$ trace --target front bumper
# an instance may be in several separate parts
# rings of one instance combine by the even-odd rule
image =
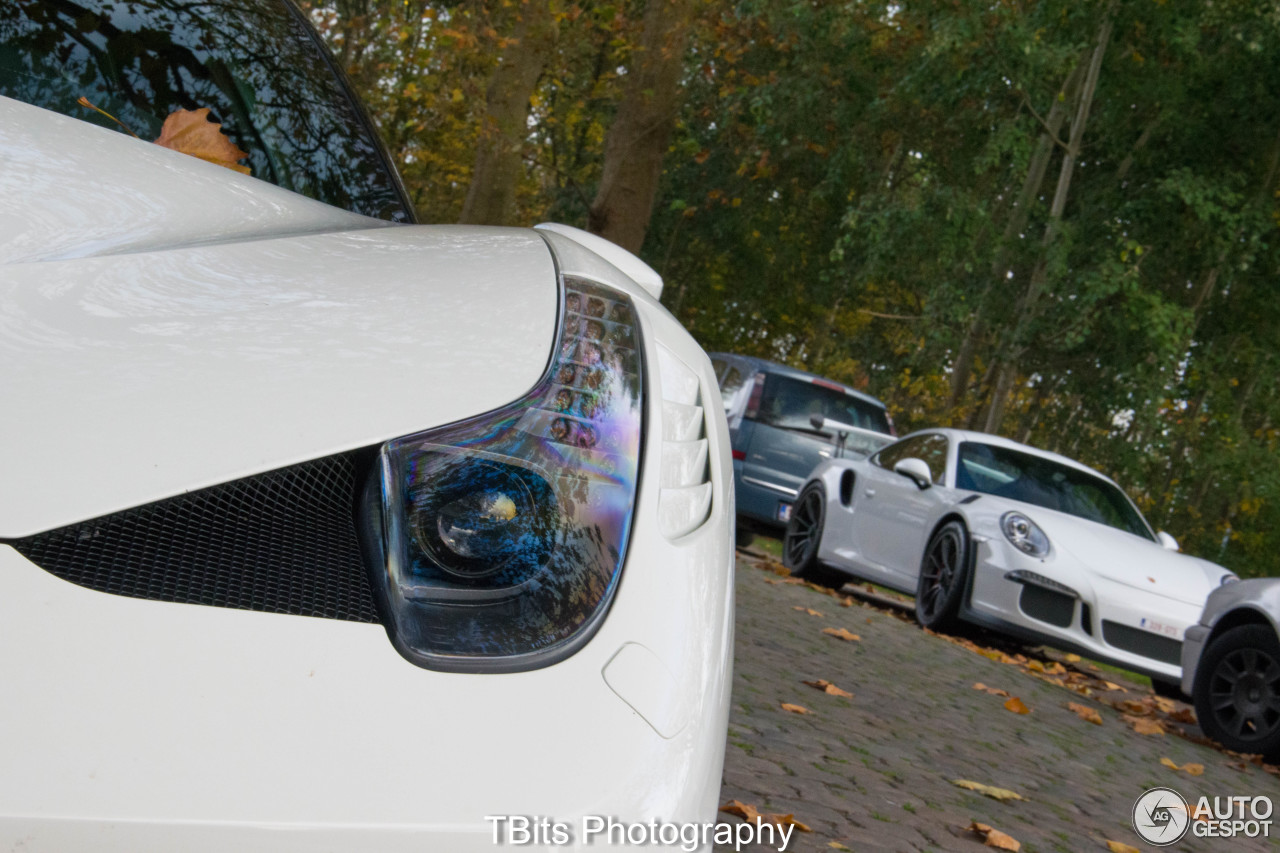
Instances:
[[[1193,695],[1193,689],[1196,673],[1201,656],[1212,629],[1202,624],[1197,623],[1187,628],[1184,637],[1182,651],[1182,675],[1181,690],[1188,696]]]
[[[33,851],[240,850],[493,850],[491,815],[540,816],[576,825],[589,814],[629,821],[713,821],[720,784],[731,677],[733,618],[733,507],[727,433],[722,417],[708,417],[712,503],[708,519],[688,535],[668,539],[661,527],[662,373],[650,370],[644,454],[633,532],[620,584],[601,629],[578,653],[548,668],[512,674],[455,674],[424,670],[400,658],[381,626],[126,598],[92,591],[60,580],[0,544],[0,678],[10,699],[0,707],[0,843]],[[657,304],[635,293],[649,365],[656,365],[659,341],[698,375],[706,399],[714,399],[715,378],[704,355]]]
[[[1175,641],[1182,639],[1183,632],[1198,620],[1200,608],[1120,584],[1080,571],[1069,574],[1028,556],[994,538],[977,543],[972,586],[965,616],[972,621],[1153,677],[1164,682],[1178,683],[1183,676]],[[1008,573],[1019,570],[1038,574],[1060,582],[1078,594],[1065,625],[1053,624],[1028,614],[1022,597],[1025,584],[1009,579]],[[1147,634],[1170,652],[1161,659],[1136,653],[1107,641],[1106,636],[1115,636],[1118,632],[1143,640]],[[1159,626],[1160,632],[1150,630],[1149,625]]]

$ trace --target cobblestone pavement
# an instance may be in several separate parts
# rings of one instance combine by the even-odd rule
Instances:
[[[850,599],[852,603],[779,576],[772,560],[739,552],[735,676],[721,804],[735,799],[769,813],[790,813],[813,831],[793,834],[790,851],[977,851],[990,848],[964,830],[973,821],[990,825],[1020,841],[1024,852],[1105,850],[1110,839],[1148,851],[1129,824],[1134,801],[1146,788],[1170,786],[1193,803],[1202,795],[1267,795],[1280,803],[1280,779],[1253,764],[1174,734],[1140,735],[1105,701],[1153,701],[1150,693],[1130,683],[1127,691],[1094,690],[1087,697],[1013,665],[926,633],[900,613]],[[1173,851],[1276,850],[1280,840],[1209,839],[1186,837]],[[1025,801],[999,801],[952,785],[957,778],[1016,791]],[[1021,698],[1031,712],[1023,716],[1004,709],[1005,698],[973,688],[979,682]],[[801,683],[821,678],[853,694],[852,699],[831,695]],[[1088,723],[1066,707],[1070,701],[1098,710],[1102,725]],[[1202,777],[1161,766],[1162,757],[1178,765],[1203,764]],[[822,632],[829,627],[857,634],[862,639],[850,642]],[[1089,675],[1096,688],[1098,672],[1068,660],[1068,667]],[[802,706],[809,714],[784,711],[782,702]],[[1007,652],[1036,656],[1019,647],[1004,647]],[[1167,729],[1181,728],[1158,714]],[[1122,683],[1116,674],[1099,675]]]

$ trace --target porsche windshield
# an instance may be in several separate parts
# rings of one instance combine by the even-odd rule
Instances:
[[[1150,540],[1154,539],[1150,529],[1134,506],[1117,487],[1098,477],[1047,458],[1003,447],[973,442],[962,442],[959,449],[956,483],[957,488],[989,494],[1055,510],[1119,529]]]
[[[253,176],[344,209],[391,220],[410,220],[407,203],[365,114],[307,24],[288,0],[120,0],[8,0],[0,3],[0,94],[149,140],[156,140],[167,117],[176,111],[205,109],[242,151]]]

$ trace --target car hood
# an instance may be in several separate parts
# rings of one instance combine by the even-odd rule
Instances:
[[[1190,604],[1201,606],[1226,570],[1207,561],[1167,550],[1156,542],[1098,523],[1060,512],[1009,501],[1010,506],[1025,514],[1041,527],[1049,538],[1052,548],[1076,560],[1095,574],[1114,582]]]
[[[559,299],[556,269],[547,244],[531,229],[393,226],[334,209],[219,167],[41,110],[0,99],[0,458],[0,538],[17,538],[233,479],[386,440],[488,411],[520,397],[542,377],[553,343]],[[89,181],[96,155],[82,152],[113,150],[117,162],[96,187]],[[34,150],[51,121],[80,144],[50,139],[50,149]],[[13,190],[28,177],[44,196]],[[63,168],[63,181],[48,171]]]

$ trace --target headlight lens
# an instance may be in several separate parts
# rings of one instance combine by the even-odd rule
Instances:
[[[547,375],[524,399],[478,418],[389,442],[380,450],[384,571],[376,573],[375,583],[393,641],[405,656],[426,667],[450,670],[517,670],[546,665],[567,655],[588,638],[605,611],[623,565],[636,493],[642,423],[642,362],[634,310],[626,296],[585,280],[565,279],[562,327]]]
[[[1026,516],[1018,512],[1006,512],[1001,519],[1001,528],[1005,536],[1011,544],[1028,555],[1039,558],[1047,556],[1050,549],[1050,544],[1048,538],[1038,526]]]

